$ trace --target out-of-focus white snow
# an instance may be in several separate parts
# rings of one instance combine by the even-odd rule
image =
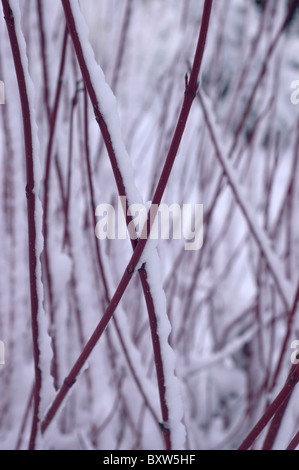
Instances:
[[[220,149],[219,143],[221,140],[219,132],[217,129],[213,111],[209,103],[205,98],[204,93],[200,93],[200,98],[203,105],[203,110],[206,123],[217,152],[217,156],[234,194],[237,201],[243,213],[250,228],[251,232],[259,246],[272,273],[286,305],[291,309],[293,304],[295,293],[295,286],[290,283],[291,282],[284,277],[284,269],[280,261],[271,247],[269,240],[265,233],[258,225],[255,215],[246,199],[243,189],[239,183],[237,175],[231,164]]]

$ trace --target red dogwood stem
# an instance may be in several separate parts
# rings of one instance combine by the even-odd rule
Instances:
[[[299,365],[293,365],[290,372],[287,380],[284,386],[280,392],[271,404],[255,426],[242,443],[239,448],[239,450],[245,450],[249,449],[259,435],[266,426],[270,420],[277,411],[284,403],[292,392],[299,380]]]
[[[192,104],[196,95],[198,85],[197,82],[204,51],[213,0],[205,0],[202,23],[193,65],[189,81],[186,75],[186,85],[183,104],[172,141],[152,203],[158,206],[161,202],[182,138],[188,118]],[[141,236],[113,297],[97,327],[65,380],[54,401],[50,407],[42,423],[42,432],[44,432],[52,420],[68,392],[75,382],[77,377],[90,354],[100,338],[117,307],[128,285],[137,266],[146,244],[147,238]],[[81,67],[82,74],[86,81],[86,85],[89,95],[94,106],[95,115],[100,127],[103,137],[107,143],[107,150],[112,164],[117,185],[120,193],[124,194],[125,190],[121,174],[115,170],[118,167],[108,128],[102,117],[99,104],[94,90],[92,84],[78,35],[69,0],[62,0],[69,29],[76,51],[77,57]],[[148,219],[143,230],[149,235],[154,219],[149,211]]]
[[[33,345],[33,351],[35,371],[34,402],[33,420],[29,444],[29,449],[34,449],[36,444],[36,439],[39,427],[39,417],[41,397],[42,373],[40,364],[41,354],[39,345],[40,329],[38,317],[39,315],[39,307],[42,303],[41,294],[38,287],[38,259],[36,249],[37,235],[35,214],[36,216],[36,204],[38,196],[34,169],[35,165],[34,142],[33,124],[30,105],[27,79],[22,60],[19,39],[16,31],[14,15],[9,0],[2,0],[3,11],[7,26],[18,84],[22,111],[25,148],[26,174],[27,183],[26,186],[27,208],[28,236],[29,272],[30,282],[31,318]]]

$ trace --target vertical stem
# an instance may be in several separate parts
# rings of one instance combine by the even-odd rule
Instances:
[[[29,272],[30,282],[31,318],[33,346],[33,351],[35,370],[34,405],[33,419],[29,445],[29,449],[34,449],[39,426],[39,413],[41,396],[42,374],[40,364],[40,354],[39,341],[40,331],[38,318],[39,314],[39,306],[42,302],[41,295],[38,284],[38,262],[36,250],[37,233],[35,216],[36,210],[36,202],[38,197],[36,185],[34,168],[36,155],[34,153],[33,125],[28,90],[28,83],[22,60],[19,41],[15,26],[14,14],[11,8],[9,0],[1,0],[8,31],[18,84],[22,110],[23,124],[25,147],[26,173],[27,184],[26,185],[27,209],[28,235]]]
[[[68,31],[65,27],[61,57],[56,90],[53,109],[49,114],[49,136],[46,155],[45,168],[44,183],[43,206],[44,211],[43,218],[44,251],[44,260],[46,283],[47,286],[51,326],[54,326],[55,322],[53,288],[52,283],[49,250],[49,242],[48,231],[49,227],[48,223],[49,201],[49,192],[51,177],[51,172],[52,150],[54,142],[54,137],[57,121],[57,116],[61,94],[63,73],[65,64]],[[53,335],[52,340],[53,354],[52,373],[53,375],[55,388],[58,388],[58,372],[57,355],[58,355],[55,337]]]
[[[116,92],[117,87],[122,66],[123,59],[126,46],[132,11],[132,5],[134,0],[127,0],[124,17],[121,31],[116,59],[113,71],[113,74],[111,82],[111,87],[114,92]]]
[[[48,120],[50,119],[50,98],[49,87],[48,72],[47,63],[46,42],[44,26],[44,22],[42,4],[42,0],[36,0],[37,4],[37,9],[39,25],[39,33],[41,48],[42,61],[43,71],[44,103],[46,108]]]

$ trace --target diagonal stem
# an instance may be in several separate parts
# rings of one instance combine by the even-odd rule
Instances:
[[[299,444],[299,431],[298,431],[289,444],[286,449],[287,450],[295,450],[296,448]]]
[[[255,426],[242,443],[239,448],[239,450],[245,450],[249,449],[254,442],[266,426],[272,417],[285,402],[293,391],[295,387],[299,380],[299,365],[293,365],[291,369],[288,377],[286,382],[284,386],[280,392],[268,408]]]
[[[44,432],[54,417],[65,397],[72,386],[86,361],[105,329],[116,309],[136,269],[146,244],[147,240],[146,234],[150,233],[154,220],[150,209],[140,238],[115,293],[102,318],[70,372],[49,409],[42,423],[42,432]],[[183,103],[168,154],[153,198],[152,205],[157,208],[161,202],[183,135],[193,101],[196,95],[198,75],[202,61],[208,29],[213,0],[205,0],[202,23],[190,78],[189,81],[186,75],[186,85]],[[85,60],[69,0],[62,0],[69,29],[77,56],[90,98],[94,106],[95,116],[102,133],[112,165],[116,182],[120,193],[126,194],[121,172],[116,171],[118,164],[107,125],[100,111],[100,107]],[[152,326],[157,331],[156,323]],[[168,412],[165,416],[167,424]],[[171,442],[167,442],[168,449]],[[162,357],[160,362],[163,368]]]

